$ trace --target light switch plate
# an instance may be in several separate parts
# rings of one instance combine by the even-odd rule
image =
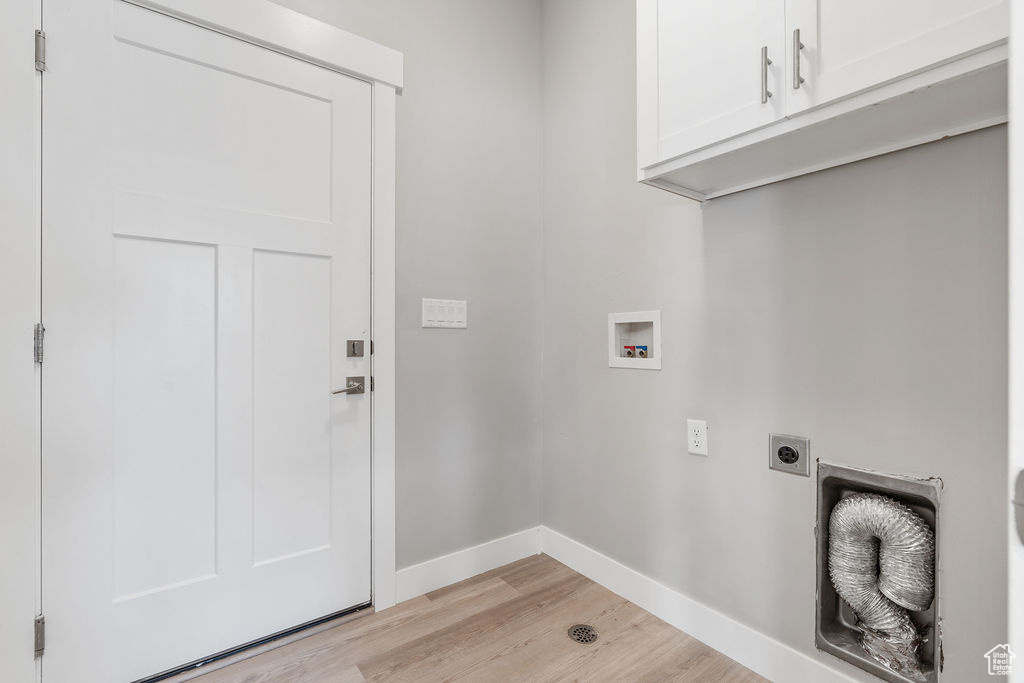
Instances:
[[[464,300],[447,300],[422,298],[422,328],[451,328],[466,329],[468,322],[468,303]]]

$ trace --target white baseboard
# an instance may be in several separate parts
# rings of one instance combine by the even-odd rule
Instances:
[[[458,582],[476,575],[540,552],[540,527],[533,527],[519,532],[399,570],[396,574],[396,585],[397,601],[401,602]]]
[[[822,682],[840,681],[849,682],[856,680],[808,656],[683,595],[556,531],[541,526],[541,551],[548,555],[766,678],[780,683],[809,681]]]

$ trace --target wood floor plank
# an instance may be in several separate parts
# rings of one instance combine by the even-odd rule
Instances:
[[[389,610],[363,617],[194,679],[200,683],[417,683],[429,681],[492,682],[617,681],[674,681],[730,683],[760,683],[765,680],[737,663],[549,557],[538,554],[403,603]],[[566,631],[575,623],[591,623],[601,635],[594,644],[578,644],[569,638]]]
[[[450,594],[441,600],[431,601],[422,596],[381,613],[372,615],[378,619],[360,619],[285,646],[197,679],[198,683],[261,683],[278,680],[307,683],[331,679],[319,678],[355,665],[360,658],[366,658],[375,653],[394,650],[448,625],[459,623],[479,612],[516,598],[520,594],[502,580],[496,578]],[[288,662],[287,671],[282,671],[282,678],[261,678],[257,674],[265,668],[275,669],[268,662]]]
[[[422,680],[432,678],[436,680],[516,680],[521,672],[530,672],[529,679],[537,680],[543,670],[538,667],[547,659],[564,659],[571,650],[580,646],[569,640],[567,634],[569,626],[599,608],[605,589],[588,581],[572,594],[525,619],[511,619],[487,638],[477,638],[459,651],[458,657],[444,657],[434,656],[420,668],[420,676],[409,680]],[[612,596],[618,605],[628,605],[623,599]]]
[[[647,614],[634,616],[627,628],[616,634],[613,640],[601,639],[596,643],[591,657],[580,663],[571,671],[565,671],[556,680],[621,680],[633,672],[642,671],[661,658],[666,648],[675,650],[687,665],[698,665],[702,648],[693,648],[693,644],[697,642]],[[694,670],[692,680],[706,680],[699,677],[699,670]]]
[[[576,574],[572,569],[546,555],[537,555],[535,561],[528,563],[514,563],[506,566],[500,575],[505,581],[518,590],[528,592],[533,590],[542,585]]]
[[[551,558],[539,554],[530,556],[504,566],[493,569],[462,581],[428,593],[424,596],[431,600],[437,600],[453,593],[462,591],[475,585],[496,578],[501,578],[511,585],[515,586],[512,582],[507,580],[507,575],[514,575],[522,571],[537,571],[537,566],[542,570],[549,565],[544,561]]]
[[[577,643],[568,637],[569,628],[578,623],[588,623],[609,637],[615,637],[616,631],[612,627],[617,618],[616,614],[631,613],[637,608],[632,604],[596,585],[593,591],[580,592],[581,600],[571,602],[536,623],[506,637],[501,647],[469,668],[452,677],[453,680],[476,681],[481,680],[524,681],[541,681],[554,679],[559,668],[575,670],[579,662],[592,655],[591,645]]]
[[[593,584],[583,576],[575,575],[543,587],[516,600],[501,604],[407,644],[400,649],[380,653],[369,659],[357,663],[368,681],[394,681],[417,680],[424,675],[435,675],[444,668],[447,661],[462,658],[471,651],[474,643],[490,643],[502,630],[533,621],[562,602],[568,600],[581,588],[590,588]]]

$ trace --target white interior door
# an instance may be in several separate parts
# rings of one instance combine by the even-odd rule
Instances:
[[[1004,0],[861,0],[786,0],[788,97],[787,114],[792,114],[854,94],[1006,40],[1009,3]],[[800,41],[805,46],[799,53],[801,77],[805,79],[798,89],[793,89],[795,55],[792,31],[800,29]]]
[[[656,159],[641,159],[641,164],[667,159],[772,123],[783,115],[785,91],[782,87],[784,55],[784,0],[746,0],[724,4],[715,0],[644,0],[638,7],[639,33],[648,33],[646,15],[656,11],[656,35],[638,35],[638,40],[657,46],[657,86],[640,97],[655,97],[657,150]],[[767,61],[762,64],[762,48],[766,48]],[[762,85],[772,94],[763,98]],[[641,108],[652,105],[641,101]]]
[[[279,630],[370,600],[370,394],[331,396],[351,376],[368,376],[369,357],[346,357],[346,339],[367,339],[369,329],[371,87],[361,81],[127,3],[108,0],[46,0],[44,25],[50,37],[44,89],[43,318],[48,332],[43,382],[43,607],[48,621],[43,681],[111,683],[138,679]]]

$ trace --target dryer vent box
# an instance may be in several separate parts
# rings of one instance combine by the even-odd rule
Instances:
[[[815,635],[816,647],[892,683],[920,683],[920,679],[914,679],[891,670],[868,655],[861,646],[854,611],[836,594],[828,570],[829,518],[833,508],[842,498],[857,493],[876,493],[892,498],[914,511],[931,526],[936,538],[935,557],[936,588],[933,602],[928,610],[909,613],[920,634],[926,639],[920,650],[920,661],[925,683],[938,683],[941,659],[941,633],[938,628],[941,602],[939,577],[941,573],[939,545],[939,499],[942,483],[938,478],[925,479],[897,476],[819,462],[817,478],[817,520],[816,529],[817,589]]]

